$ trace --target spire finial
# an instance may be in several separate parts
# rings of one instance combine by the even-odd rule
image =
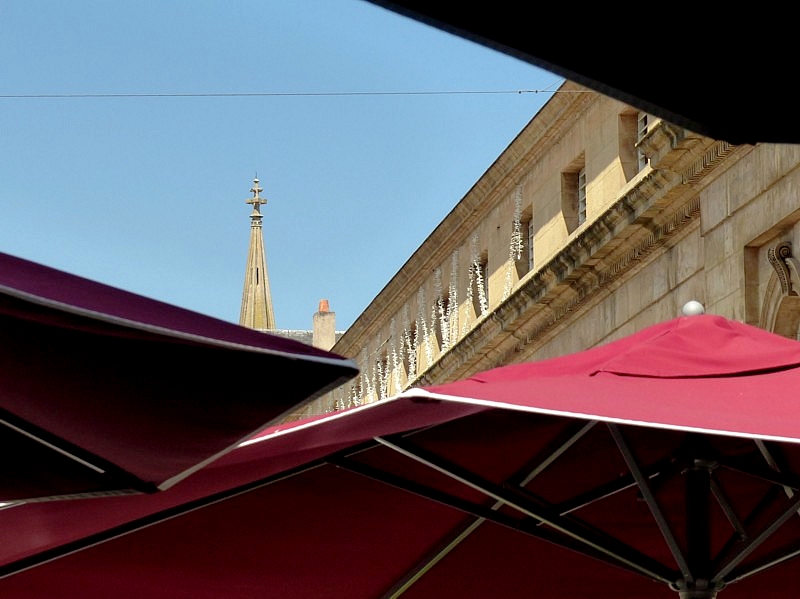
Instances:
[[[260,206],[268,202],[259,195],[263,190],[259,185],[259,180],[256,172],[251,191],[253,196],[245,201],[253,206],[253,210],[250,216],[250,240],[240,315],[240,325],[259,330],[272,330],[276,328],[269,283],[262,228],[262,216],[260,212]]]
[[[256,176],[253,180],[254,184],[250,191],[253,193],[253,197],[246,200],[246,203],[252,204],[254,208],[253,215],[260,215],[260,206],[267,203],[267,199],[260,197],[260,193],[264,190],[259,186],[259,180]]]

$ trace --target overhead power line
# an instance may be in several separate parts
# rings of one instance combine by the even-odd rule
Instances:
[[[143,93],[50,93],[28,94],[0,94],[0,99],[72,99],[95,98],[173,98],[256,97],[319,97],[342,96],[415,96],[438,95],[495,95],[556,93],[556,90],[544,89],[524,89],[520,90],[468,90],[434,91],[359,92],[205,92],[193,93],[189,92]]]

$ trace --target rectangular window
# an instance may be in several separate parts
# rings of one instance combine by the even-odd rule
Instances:
[[[406,379],[405,383],[416,378],[417,370],[417,364],[419,341],[417,338],[417,327],[416,323],[411,323],[408,328],[403,331],[402,348],[401,356]]]
[[[640,172],[648,165],[649,161],[647,157],[639,145],[640,142],[644,139],[648,132],[648,114],[640,111],[637,118],[637,136],[636,140],[637,148],[637,163]]]
[[[527,270],[530,271],[534,269],[534,229],[532,216],[531,218],[530,216],[524,224],[525,238],[525,246],[524,250],[526,255],[527,265]]]
[[[520,233],[522,248],[519,259],[515,261],[515,265],[518,279],[521,279],[524,275],[533,270],[534,264],[534,230],[531,209],[522,214],[520,221]]]
[[[472,295],[473,308],[477,317],[480,317],[488,312],[488,252],[484,251],[479,258],[477,263],[473,263],[472,268],[472,276],[473,280]]]
[[[485,253],[482,257],[480,265],[480,269],[482,285],[482,305],[481,313],[485,314],[488,308],[488,279],[489,275],[488,268],[488,258]],[[483,304],[487,304],[484,307]]]
[[[434,313],[435,321],[433,325],[436,335],[436,341],[441,352],[445,352],[450,346],[450,334],[451,330],[450,321],[450,303],[449,296],[446,292],[436,300]]]
[[[568,233],[571,233],[586,221],[588,196],[587,191],[587,180],[585,168],[585,158],[583,154],[571,162],[561,174],[561,202],[562,216]]]
[[[375,379],[374,383],[376,395],[376,400],[381,400],[386,398],[389,393],[389,381],[391,372],[389,364],[388,355],[384,353],[376,360],[375,371]]]

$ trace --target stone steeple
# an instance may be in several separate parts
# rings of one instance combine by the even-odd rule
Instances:
[[[259,179],[255,178],[251,190],[253,197],[246,200],[247,204],[252,204],[250,240],[240,315],[240,325],[259,330],[272,330],[276,328],[268,276],[262,229],[262,215],[260,211],[260,206],[267,203],[266,199],[259,196],[263,189],[259,187]]]

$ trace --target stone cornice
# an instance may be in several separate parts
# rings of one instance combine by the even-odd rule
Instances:
[[[464,231],[473,231],[502,197],[511,191],[532,163],[548,152],[580,115],[599,99],[604,99],[598,94],[569,81],[560,88],[510,144],[385,286],[332,349],[335,353],[353,358],[379,333],[378,328],[385,325],[391,317],[399,312],[412,296],[408,290],[411,285],[415,293],[420,283],[420,273],[430,272],[446,262],[455,250],[467,241]]]
[[[424,385],[452,381],[482,370],[527,359],[549,339],[569,324],[579,312],[599,301],[661,249],[668,247],[699,222],[700,206],[697,190],[714,170],[723,165],[725,157],[734,153],[734,146],[677,129],[668,123],[661,123],[651,134],[649,142],[656,159],[651,161],[657,168],[649,170],[616,202],[544,266],[524,279],[510,297],[483,319],[414,381],[410,385]]]
[[[485,318],[416,380],[413,385],[439,383],[453,380],[500,365],[522,361],[566,325],[567,321],[590,302],[600,301],[603,291],[610,291],[622,279],[636,269],[659,248],[666,247],[700,216],[699,201],[696,197],[688,202],[660,225],[654,225],[653,221],[637,216],[636,208],[623,199],[614,206],[562,252],[527,280],[501,305]],[[613,243],[624,228],[626,239],[625,243]]]

